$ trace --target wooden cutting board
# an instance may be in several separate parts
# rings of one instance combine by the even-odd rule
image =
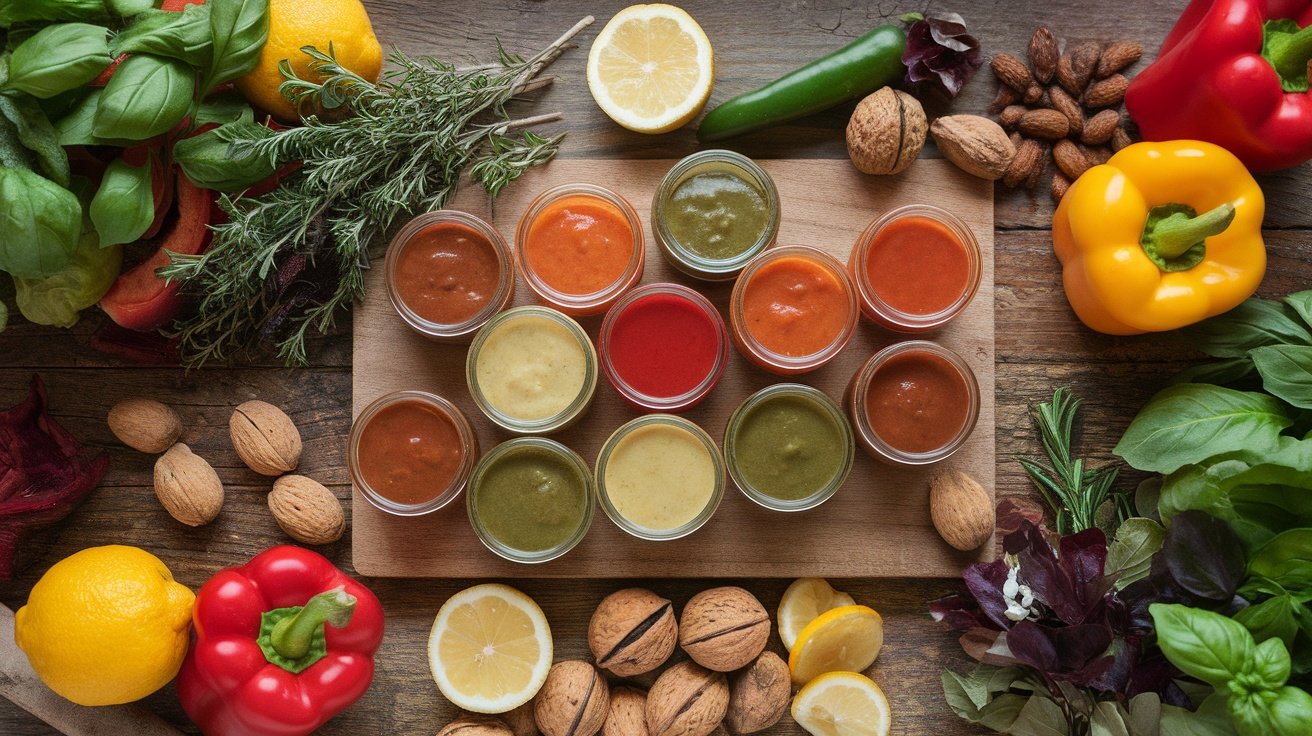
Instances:
[[[958,214],[974,231],[983,252],[983,279],[978,294],[966,311],[935,338],[967,359],[979,381],[982,407],[974,434],[952,458],[927,469],[896,468],[875,462],[859,448],[851,477],[831,500],[815,510],[788,515],[757,507],[731,485],[714,519],[691,537],[663,543],[636,540],[615,527],[599,508],[586,540],[562,558],[539,566],[510,563],[485,550],[470,528],[463,497],[442,510],[423,517],[403,519],[376,510],[356,491],[351,509],[354,568],[363,575],[390,577],[955,577],[968,563],[992,557],[992,543],[975,553],[960,554],[941,541],[932,526],[927,506],[929,477],[942,470],[956,467],[972,474],[992,495],[995,480],[993,218],[992,186],[941,160],[920,160],[896,178],[860,175],[846,160],[767,160],[758,162],[775,178],[783,208],[778,243],[816,245],[845,262],[858,235],[879,213],[903,204],[930,203]],[[484,451],[511,437],[485,419],[471,400],[464,379],[465,346],[431,343],[411,331],[396,315],[385,294],[380,267],[368,276],[368,300],[355,308],[353,342],[353,415],[379,396],[400,389],[418,389],[437,393],[456,403],[472,422]],[[553,185],[581,181],[606,185],[630,200],[649,228],[650,205],[655,188],[673,160],[559,160],[532,171],[504,191],[490,211],[485,192],[466,186],[453,206],[489,218],[508,240],[513,238],[518,218],[534,195]],[[705,402],[685,415],[721,439],[729,414],[752,392],[785,379],[763,372],[735,353],[720,384]],[[593,464],[601,444],[618,426],[637,415],[602,378],[589,414],[569,430],[553,435]],[[877,350],[901,339],[862,320],[854,339],[836,360],[819,370],[794,379],[816,386],[838,401],[857,368]],[[645,282],[676,281],[700,290],[725,313],[731,284],[709,285],[683,276],[666,264],[648,230]],[[580,320],[595,340],[601,316]],[[520,283],[515,304],[529,303],[532,293]]]

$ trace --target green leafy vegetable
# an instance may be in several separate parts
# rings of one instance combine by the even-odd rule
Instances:
[[[1152,556],[1162,547],[1166,535],[1163,526],[1150,519],[1135,516],[1124,521],[1117,530],[1108,549],[1105,564],[1105,575],[1115,578],[1115,589],[1120,589],[1147,576]]]
[[[204,95],[220,84],[238,78],[255,67],[268,35],[268,0],[210,0],[210,20],[213,43],[213,53],[210,67],[202,76],[201,90]]]
[[[106,15],[105,0],[0,0],[0,26],[7,26],[26,21],[67,21],[103,19]]]
[[[1242,609],[1233,618],[1244,625],[1252,634],[1255,640],[1264,642],[1271,639],[1278,639],[1291,648],[1299,628],[1295,613],[1300,605],[1289,593],[1282,593],[1258,604]]]
[[[1222,615],[1178,604],[1153,603],[1149,608],[1158,636],[1158,645],[1170,661],[1183,672],[1219,689],[1242,672],[1253,656],[1254,643],[1251,634],[1239,623]]]
[[[273,175],[277,168],[270,154],[256,153],[248,148],[234,152],[231,145],[234,140],[249,140],[275,135],[268,127],[249,122],[231,122],[196,136],[178,142],[174,147],[174,159],[189,179],[198,186],[226,193],[238,192]]]
[[[1297,408],[1312,409],[1312,347],[1297,345],[1270,345],[1253,349],[1250,353],[1251,359],[1262,379],[1264,390]]]
[[[45,27],[15,48],[9,61],[9,76],[7,86],[41,98],[47,98],[81,86],[92,80],[112,62],[108,41],[109,30],[104,27],[81,23],[66,23]]]
[[[1199,349],[1211,356],[1223,358],[1244,358],[1252,349],[1269,345],[1291,344],[1298,345],[1312,345],[1312,334],[1306,325],[1297,319],[1293,308],[1278,302],[1251,297],[1235,309],[1186,328],[1181,331]]]
[[[253,109],[240,94],[233,93],[211,95],[202,101],[196,112],[194,123],[197,127],[213,124],[221,125],[232,122],[244,122],[251,123],[255,121]]]
[[[138,15],[133,24],[114,39],[111,46],[115,54],[134,53],[146,53],[176,59],[197,68],[205,68],[210,64],[213,47],[213,37],[211,33],[211,4],[185,6],[182,12],[151,10]]]
[[[89,207],[90,218],[100,238],[100,244],[105,247],[136,241],[146,231],[155,219],[152,167],[148,160],[139,166],[132,166],[120,158],[110,164]]]
[[[37,324],[70,327],[78,321],[80,311],[97,303],[118,276],[122,260],[122,250],[120,246],[101,248],[94,231],[82,235],[73,256],[62,269],[48,277],[37,279],[15,278],[17,306],[24,317]]]
[[[0,269],[16,277],[41,278],[57,273],[66,266],[77,248],[81,231],[82,211],[76,196],[66,189],[26,169],[0,168],[0,201],[6,204],[0,211]]]
[[[1283,532],[1266,543],[1249,561],[1248,567],[1250,575],[1259,576],[1275,583],[1288,590],[1312,591],[1312,528],[1298,528]]]
[[[167,132],[185,117],[192,103],[195,72],[185,64],[176,60],[137,54],[126,59],[110,79],[98,101],[94,118],[93,134],[98,137],[143,140]]]
[[[33,154],[35,164],[43,175],[62,186],[69,185],[70,170],[67,156],[59,142],[54,128],[35,99],[26,95],[0,94],[0,115],[11,124],[19,143]]]

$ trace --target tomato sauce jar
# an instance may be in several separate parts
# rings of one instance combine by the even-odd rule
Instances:
[[[529,206],[518,224],[515,246],[516,263],[528,286],[540,301],[572,317],[604,313],[625,291],[640,281],[645,266],[645,242],[641,221],[632,207],[623,197],[604,187],[580,183],[556,186],[540,194]]]
[[[937,329],[950,321],[966,308],[977,292],[982,276],[982,269],[979,245],[970,228],[956,216],[939,208],[927,205],[909,205],[889,211],[866,228],[852,250],[848,266],[860,298],[861,310],[868,319],[890,330],[907,333],[918,333]]]
[[[619,394],[637,408],[649,411],[683,411],[700,403],[717,385],[728,363],[729,339],[725,324],[717,310],[705,297],[693,290],[677,284],[655,283],[635,288],[620,299],[607,313],[599,334],[598,349],[602,370]]]
[[[412,329],[433,340],[444,342],[467,342],[480,327],[509,304],[514,295],[515,281],[510,249],[494,226],[471,214],[452,210],[440,210],[419,215],[406,224],[391,241],[384,262],[386,286],[389,298],[398,314]]]
[[[895,464],[926,465],[945,459],[959,449],[973,431],[978,418],[980,402],[978,383],[972,370],[958,354],[933,342],[915,340],[898,343],[885,348],[872,356],[854,376],[845,397],[846,407],[857,439],[874,458]]]
[[[744,356],[763,369],[782,375],[799,374],[819,368],[837,356],[853,335],[858,320],[859,310],[854,289],[841,263],[825,252],[806,246],[789,246],[770,249],[751,261],[744,269],[733,289],[730,305],[730,317],[734,342]]]

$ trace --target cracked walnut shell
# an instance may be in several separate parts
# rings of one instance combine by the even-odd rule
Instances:
[[[727,712],[729,701],[729,690],[725,674],[709,670],[693,662],[683,661],[666,670],[656,681],[647,696],[646,721],[649,736],[710,736],[722,722]]]
[[[672,603],[647,589],[631,588],[615,592],[602,600],[590,620],[588,628],[589,646],[599,666],[619,677],[630,677],[652,671],[666,662],[674,651],[679,636]]]
[[[707,590],[695,595],[685,606],[679,625],[680,644],[693,660],[706,668],[721,672],[730,672],[751,664],[764,649],[771,630],[770,616],[760,602],[750,592],[738,587],[721,587]]]
[[[609,711],[609,696],[608,687],[597,669],[587,662],[576,660],[566,660],[553,665],[544,684],[534,700],[534,716],[538,727],[545,736],[594,736],[600,732]]]
[[[885,175],[897,174],[906,169],[921,153],[928,133],[928,120],[919,101],[907,93],[884,87],[863,99],[854,110],[846,129],[846,137],[848,153],[855,167],[866,174]]]

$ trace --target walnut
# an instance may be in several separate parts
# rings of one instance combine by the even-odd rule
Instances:
[[[537,726],[545,736],[595,736],[601,729],[609,709],[608,689],[599,672],[589,663],[577,660],[567,660],[553,665],[544,684],[534,700],[534,715]]]
[[[602,736],[648,736],[645,715],[647,696],[641,692],[632,688],[620,686],[611,690],[609,711],[602,729]]]
[[[753,734],[767,729],[779,721],[788,710],[791,697],[791,678],[788,666],[780,657],[772,652],[763,652],[750,667],[733,675],[730,681],[730,703],[727,716],[727,723],[731,732],[735,734]]]
[[[235,450],[244,463],[254,471],[263,475],[276,476],[292,471],[298,466],[302,451],[302,439],[295,425],[287,414],[274,405],[258,400],[250,400],[237,406],[230,418],[229,425],[231,439]]]
[[[680,645],[698,664],[718,672],[730,672],[747,666],[763,651],[771,630],[771,623],[769,615],[759,601],[748,591],[737,587],[721,587],[704,591],[693,597],[685,607],[679,625]]]
[[[530,702],[508,712],[502,714],[498,717],[508,725],[514,736],[540,736],[540,732],[535,721],[533,703]]]
[[[503,723],[495,718],[483,716],[468,716],[452,722],[438,732],[437,736],[514,736],[513,732]]]
[[[658,679],[647,696],[646,721],[649,736],[710,736],[724,719],[729,704],[729,688],[724,674],[708,670],[693,662],[683,661],[666,670]]]
[[[926,140],[928,129],[927,118],[919,101],[904,92],[885,87],[861,100],[855,109],[846,129],[848,153],[855,167],[864,173],[883,175],[897,174],[907,168],[920,154]]]
[[[652,671],[665,663],[673,652],[677,641],[677,626],[671,602],[645,589],[632,588],[618,591],[605,598],[595,611],[589,623],[588,632],[589,645],[598,665],[619,677],[630,677]]]

